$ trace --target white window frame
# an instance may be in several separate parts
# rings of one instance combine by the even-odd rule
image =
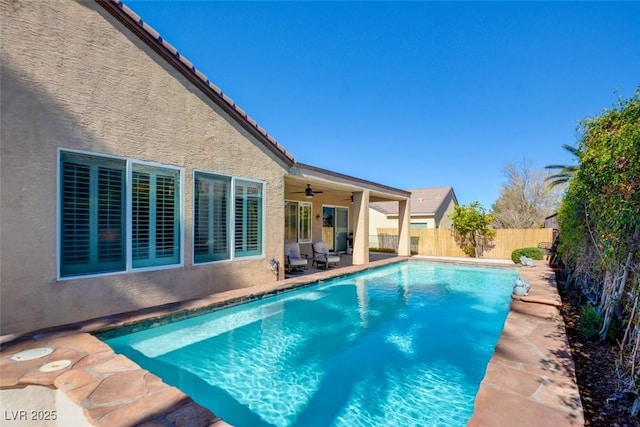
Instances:
[[[107,154],[59,147],[57,151],[56,198],[57,209],[56,228],[56,270],[57,281],[63,281],[140,272],[170,269],[184,267],[184,168],[155,162],[142,161],[135,159]],[[63,153],[75,154],[117,160],[125,162],[125,180],[124,185],[126,196],[124,209],[125,223],[125,268],[121,270],[101,273],[91,273],[68,276],[61,276],[62,261],[61,256],[62,234],[61,230],[62,224],[62,206],[61,199],[62,195],[61,176],[62,170],[61,166]],[[179,186],[177,206],[178,204],[179,246],[179,262],[171,264],[134,268],[132,257],[132,177],[134,164],[157,168],[174,170],[178,172]]]
[[[266,183],[262,180],[239,177],[232,177],[232,187],[231,196],[233,203],[232,209],[230,211],[232,222],[232,246],[231,250],[232,256],[232,260],[260,259],[265,258],[265,254],[266,244],[265,240],[266,232]],[[235,231],[236,227],[235,218],[235,209],[236,193],[235,189],[236,185],[236,181],[242,181],[256,183],[260,184],[262,188],[261,199],[261,235],[260,254],[241,256],[236,255],[235,242]]]
[[[301,201],[297,200],[291,200],[287,199],[284,201],[290,203],[294,203],[297,205],[296,210],[296,243],[312,243],[313,239],[313,206],[312,202]],[[302,223],[300,215],[300,206],[308,206],[310,212],[309,229],[309,239],[303,239],[300,237],[302,233]]]
[[[238,177],[201,169],[194,169],[193,174],[192,186],[193,202],[193,212],[192,219],[193,224],[191,238],[192,236],[192,262],[194,266],[202,266],[212,264],[254,259],[264,259],[266,248],[266,182],[263,180],[254,179],[243,177]],[[229,200],[229,205],[227,221],[228,226],[226,232],[229,249],[229,258],[225,259],[208,261],[196,262],[195,257],[195,206],[196,184],[196,172],[206,175],[225,177],[230,179]],[[261,209],[261,245],[260,254],[243,256],[236,256],[235,239],[235,203],[236,191],[235,187],[238,180],[241,181],[258,183],[262,186]]]
[[[126,189],[128,190],[126,219],[127,233],[127,272],[139,272],[160,270],[174,268],[179,268],[184,266],[184,230],[185,226],[184,219],[184,168],[159,163],[155,162],[141,161],[133,159],[127,159],[127,185]],[[178,209],[180,233],[178,238],[180,246],[179,251],[179,263],[145,267],[133,267],[133,258],[132,254],[133,234],[132,208],[133,200],[132,194],[133,176],[133,165],[136,164],[153,168],[177,170],[179,174],[179,192]]]

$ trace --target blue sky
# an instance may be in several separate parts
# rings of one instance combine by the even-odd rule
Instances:
[[[124,1],[293,154],[298,161],[403,189],[452,185],[461,205],[477,200],[489,210],[505,181],[501,171],[505,164],[529,161],[537,169],[554,163],[571,164],[574,160],[561,146],[576,143],[578,122],[611,107],[619,97],[629,98],[640,83],[640,2],[264,2]]]

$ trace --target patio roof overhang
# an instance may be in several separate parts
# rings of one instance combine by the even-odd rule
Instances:
[[[296,162],[289,170],[289,174],[285,176],[285,199],[292,200],[307,200],[305,190],[308,185],[316,192],[321,192],[318,196],[319,202],[323,204],[327,201],[328,205],[349,206],[353,211],[353,225],[349,227],[353,232],[353,265],[369,263],[369,202],[396,201],[399,206],[398,231],[399,238],[398,249],[398,256],[410,256],[410,231],[409,227],[410,219],[411,192],[395,188],[358,178],[309,165]],[[316,199],[314,194],[310,200]]]
[[[403,201],[410,200],[411,196],[411,192],[391,187],[366,180],[343,174],[305,164],[296,162],[290,169],[289,173],[285,178],[285,198],[300,198],[300,192],[304,190],[309,183],[314,191],[322,191],[324,195],[335,195],[347,200],[355,193],[369,191],[369,201],[373,202],[382,201]]]

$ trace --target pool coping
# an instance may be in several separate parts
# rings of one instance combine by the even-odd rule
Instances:
[[[13,389],[33,385],[45,386],[61,391],[83,411],[88,423],[99,426],[130,425],[168,425],[223,426],[229,425],[176,388],[168,385],[124,356],[115,354],[112,349],[92,334],[105,333],[114,329],[144,327],[161,322],[168,316],[176,320],[297,289],[326,280],[412,259],[418,260],[492,266],[515,267],[512,263],[429,257],[393,257],[358,266],[348,266],[253,287],[233,290],[197,299],[72,324],[19,336],[3,336],[0,340],[0,389]],[[549,280],[550,267],[538,266],[530,269],[521,269],[520,276],[531,282],[530,296],[513,300],[505,326],[478,393],[469,426],[526,425],[534,419],[537,426],[583,425],[583,413],[563,322],[558,310],[559,296]],[[45,346],[55,350],[50,355],[36,360],[17,362],[10,357],[20,351]],[[41,372],[39,368],[49,363],[68,359],[72,364],[67,368],[51,372]],[[552,340],[544,337],[550,330],[554,331]],[[546,417],[555,423],[551,424],[540,423]]]
[[[493,426],[526,426],[547,427],[584,425],[584,414],[575,374],[575,367],[565,329],[564,320],[560,312],[562,302],[558,293],[555,274],[549,265],[539,261],[534,267],[520,267],[519,277],[529,282],[531,287],[527,296],[512,295],[511,308],[504,327],[476,396],[474,412],[468,423],[468,427]]]

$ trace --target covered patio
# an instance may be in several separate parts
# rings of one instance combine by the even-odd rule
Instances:
[[[323,276],[328,272],[332,272],[331,275],[336,274],[342,274],[344,271],[337,272],[334,270],[339,270],[353,266],[353,256],[348,254],[340,254],[340,266],[338,267],[331,266],[327,268],[323,266],[312,265],[311,260],[309,260],[309,266],[305,269],[296,269],[290,272],[285,272],[283,267],[280,279],[287,279],[306,276],[319,274]],[[373,252],[369,254],[369,262],[375,262],[399,257],[395,254],[391,253],[383,253]]]
[[[285,178],[284,198],[285,212],[284,242],[298,242],[302,254],[308,256],[310,269],[313,256],[312,243],[322,240],[326,242],[330,250],[341,255],[341,266],[343,259],[351,265],[362,265],[370,262],[369,247],[369,202],[393,201],[398,203],[399,214],[398,225],[399,235],[398,256],[410,256],[410,192],[308,165],[296,163]],[[284,256],[282,266],[284,270],[286,260]]]

